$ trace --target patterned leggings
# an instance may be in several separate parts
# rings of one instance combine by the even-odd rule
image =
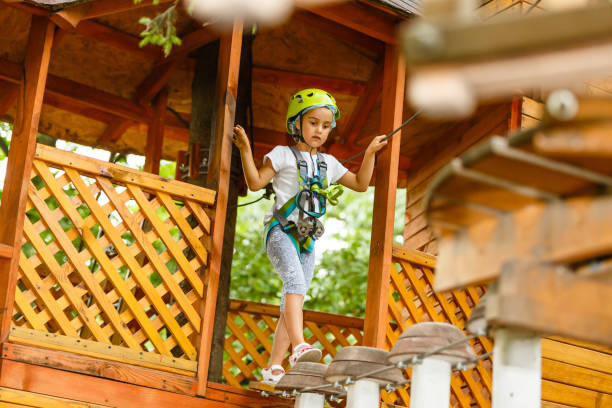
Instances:
[[[305,296],[310,285],[313,277],[315,258],[314,248],[312,252],[303,251],[299,256],[291,239],[279,226],[275,226],[269,232],[266,249],[268,256],[276,271],[279,275],[283,283],[280,310],[284,311],[285,296],[287,293],[294,294],[299,294]]]

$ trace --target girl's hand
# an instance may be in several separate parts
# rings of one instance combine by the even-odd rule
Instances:
[[[386,136],[387,135],[380,135],[378,136],[377,136],[371,141],[366,150],[366,155],[370,155],[375,153],[382,149],[387,143],[387,140],[384,140]]]
[[[233,143],[237,146],[240,151],[244,151],[245,149],[249,149],[250,145],[247,135],[244,129],[240,125],[236,125],[233,129]]]

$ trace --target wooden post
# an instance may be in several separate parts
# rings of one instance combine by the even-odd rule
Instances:
[[[153,117],[149,124],[148,130],[147,143],[145,149],[145,158],[144,171],[156,174],[159,174],[160,160],[161,160],[163,144],[164,121],[167,105],[168,94],[166,90],[161,90],[153,102]]]
[[[214,221],[212,234],[213,242],[210,255],[209,272],[205,300],[202,304],[200,312],[202,319],[202,326],[198,360],[197,389],[198,395],[204,395],[206,391],[211,344],[214,325],[214,317],[222,255],[222,247],[224,235],[224,227],[227,207],[232,148],[231,134],[234,124],[242,39],[243,24],[235,21],[231,35],[225,36],[221,39],[219,54],[217,76],[217,92],[216,139],[208,170],[207,185],[217,189],[217,201],[215,206]]]
[[[363,345],[382,348],[385,344],[385,327],[387,319],[388,298],[392,248],[395,205],[401,137],[401,131],[389,139],[388,144],[377,156],[374,203],[367,293]],[[386,44],[383,81],[381,124],[381,132],[389,133],[401,124],[403,108],[405,77],[405,65],[396,46]]]
[[[27,195],[31,175],[32,161],[35,152],[38,127],[53,41],[54,25],[45,17],[33,16],[24,65],[24,83],[18,110],[18,117],[15,119],[0,210],[0,244],[11,246],[14,250],[11,258],[0,258],[0,341],[6,341],[9,331],[12,318],[18,266],[20,256]]]

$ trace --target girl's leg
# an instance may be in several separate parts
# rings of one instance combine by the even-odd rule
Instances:
[[[282,312],[278,321],[274,336],[270,359],[268,367],[270,367],[273,365],[282,365],[282,361],[284,360],[286,353],[290,345],[290,342],[285,323],[285,318]],[[274,374],[279,374],[275,372]]]
[[[291,293],[287,293],[285,296],[285,301],[284,308],[285,324],[289,340],[294,348],[295,347],[304,342],[303,329],[303,311],[302,307],[304,296],[299,294]]]

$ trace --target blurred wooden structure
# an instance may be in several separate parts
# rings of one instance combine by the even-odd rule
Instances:
[[[263,397],[239,387],[255,377],[267,358],[279,308],[236,300],[230,305],[224,374],[227,385],[207,381],[211,337],[223,235],[227,199],[230,146],[226,135],[233,124],[242,26],[237,24],[224,36],[197,25],[181,10],[176,26],[184,42],[165,59],[156,47],[138,48],[139,18],[160,12],[169,1],[153,7],[150,0],[134,5],[132,0],[99,0],[71,3],[3,0],[0,4],[0,118],[15,124],[0,214],[0,333],[3,350],[0,366],[0,402],[25,406],[127,406],[244,407],[286,406],[288,401]],[[261,30],[253,45],[253,149],[258,160],[273,146],[286,143],[284,120],[287,98],[301,87],[322,87],[335,94],[343,116],[325,149],[342,160],[362,150],[374,135],[391,130],[413,113],[404,103],[405,65],[397,50],[396,26],[419,12],[413,2],[352,0],[339,4],[299,9],[285,25]],[[393,247],[392,228],[397,187],[407,187],[406,246],[435,254],[438,246],[425,225],[421,204],[424,187],[434,173],[449,160],[483,138],[525,125],[528,103],[518,99],[481,106],[473,117],[462,121],[429,122],[420,117],[393,138],[378,158],[375,180],[376,191],[368,291],[365,320],[308,312],[305,318],[311,341],[318,341],[329,357],[344,345],[359,344],[388,348],[405,326],[422,321],[447,321],[461,327],[485,289],[479,286],[442,295],[432,291],[432,269],[436,261],[431,255]],[[214,191],[35,145],[36,132],[90,146],[147,155],[147,171],[156,173],[159,157],[175,161],[189,151],[189,128],[194,61],[189,54],[220,38],[219,83],[217,142],[211,165],[218,189]],[[543,400],[565,405],[593,406],[611,395],[610,349],[569,340],[545,339]],[[490,394],[489,360],[453,379],[454,405],[463,407],[488,406]],[[500,0],[483,3],[479,12],[484,19],[529,8],[529,2]],[[381,396],[387,404],[408,405],[408,392],[401,390]],[[491,348],[485,338],[472,342],[479,354]],[[593,85],[593,92],[610,92],[605,83]],[[202,163],[191,156],[193,169]],[[360,158],[348,164],[355,171]],[[295,52],[317,48],[318,52]]]

